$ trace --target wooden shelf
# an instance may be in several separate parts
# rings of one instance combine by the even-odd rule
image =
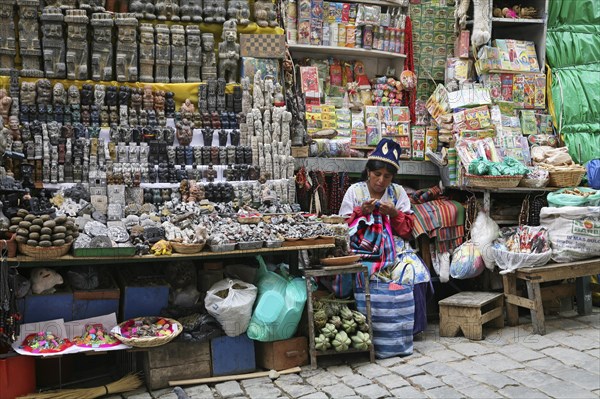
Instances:
[[[387,1],[381,0],[349,0],[346,2],[353,3],[375,5],[391,7],[403,7],[402,5],[395,3]]]
[[[113,265],[117,260],[119,264],[126,263],[139,263],[161,261],[172,261],[231,257],[252,256],[258,254],[317,249],[322,248],[330,248],[334,247],[334,243],[318,244],[308,244],[306,245],[284,246],[277,248],[263,248],[252,250],[238,250],[222,252],[216,252],[204,251],[194,254],[183,254],[175,253],[161,256],[149,255],[125,257],[78,257],[71,255],[66,255],[58,258],[50,259],[40,259],[33,257],[22,255],[18,255],[14,258],[8,258],[8,262],[15,262],[24,267],[30,267],[38,265],[68,266],[84,264],[98,264]]]
[[[407,55],[403,54],[374,50],[369,50],[361,48],[355,48],[336,46],[320,46],[312,45],[292,44],[288,46],[294,57],[303,53],[310,55],[318,54],[354,56],[360,59],[366,58],[397,59],[405,59]]]
[[[326,158],[311,157],[307,158],[299,158],[295,159],[295,168],[303,167],[308,170],[317,170],[333,172],[361,173],[364,169],[367,159],[365,158]],[[398,175],[423,176],[439,176],[439,167],[428,161],[415,161],[401,160]]]
[[[467,191],[478,192],[483,192],[506,193],[513,193],[522,194],[530,192],[549,192],[557,190],[561,188],[555,187],[531,188],[525,187],[503,188],[484,188],[465,186],[448,186],[445,188],[454,189]]]
[[[493,17],[492,20],[494,27],[507,26],[518,24],[544,24],[544,19],[538,19],[506,18],[497,18]]]

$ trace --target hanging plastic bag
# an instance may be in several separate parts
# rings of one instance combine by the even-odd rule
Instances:
[[[586,163],[587,175],[588,183],[592,188],[596,189],[600,189],[600,159],[593,159]]]
[[[492,242],[499,237],[499,227],[497,223],[487,215],[487,213],[480,211],[472,227],[471,237],[473,237],[473,241],[478,247],[481,253],[486,266],[489,270],[493,270],[495,265],[494,256],[492,249]]]
[[[208,313],[214,317],[221,325],[225,334],[231,337],[239,336],[247,330],[251,315],[253,306],[257,295],[257,289],[254,285],[238,280],[234,280],[224,279],[214,284],[207,292],[205,299],[205,306]]]
[[[484,260],[478,247],[472,242],[469,241],[464,243],[455,250],[452,256],[452,260],[450,266],[450,274],[452,278],[459,279],[467,279],[476,277],[482,273],[485,267]]]
[[[250,339],[266,342],[281,340],[291,338],[296,332],[307,298],[306,285],[304,279],[300,278],[286,277],[268,270],[262,256],[257,256],[259,263],[259,269],[257,275],[258,296],[253,314],[249,324],[247,334]]]

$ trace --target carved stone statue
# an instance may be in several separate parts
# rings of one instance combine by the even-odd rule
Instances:
[[[137,29],[138,21],[132,14],[122,13],[116,13],[115,24],[117,28],[116,68],[117,81],[123,82],[127,81],[134,82],[138,80],[138,70],[137,65],[138,61],[137,40]]]
[[[79,105],[80,103],[80,94],[79,89],[74,85],[70,85],[68,89],[68,104],[71,105]]]
[[[201,51],[201,33],[199,27],[194,25],[188,25],[186,28],[187,41],[186,52],[186,61],[187,65],[186,70],[186,82],[201,82],[201,76],[200,74],[202,62]]]
[[[52,87],[51,82],[47,79],[39,79],[36,84],[37,94],[36,104],[41,105],[50,105],[52,96]]]
[[[91,56],[92,79],[98,81],[110,81],[114,79],[114,75],[112,66],[113,62],[112,29],[114,22],[111,14],[107,13],[94,13],[91,20],[93,44],[92,45],[92,58]]]
[[[17,0],[17,4],[19,8],[19,40],[20,54],[22,61],[22,68],[20,72],[21,76],[30,77],[43,77],[44,73],[39,66],[42,59],[42,51],[39,36],[38,11],[40,4],[40,0]]]
[[[158,20],[165,21],[165,20],[178,21],[180,20],[179,13],[179,6],[178,1],[170,0],[156,0],[155,7],[156,12]]]
[[[88,79],[88,53],[87,30],[88,19],[85,10],[75,9],[71,9],[66,11],[65,21],[68,27],[67,42],[67,53],[66,57],[67,69],[67,75],[68,79],[80,80],[84,80]]]
[[[87,12],[88,10],[92,12],[104,12],[106,11],[105,6],[105,0],[79,0],[79,7]],[[72,0],[67,0],[70,2],[75,2]]]
[[[140,80],[142,82],[154,82],[154,76],[153,71],[155,60],[154,25],[147,23],[142,23],[140,26],[140,42],[139,46]]]
[[[10,111],[12,103],[12,98],[8,96],[6,89],[1,88],[3,89],[0,89],[0,116],[3,120],[5,124],[7,124]],[[2,124],[0,124],[0,129],[2,126]]]
[[[14,0],[0,0],[0,75],[9,75],[10,70],[14,68],[14,63],[16,51],[15,25],[14,20]]]
[[[100,84],[96,84],[94,87],[94,103],[99,110],[101,109],[103,105],[105,105],[106,88],[105,86]]]
[[[67,93],[62,83],[59,82],[54,85],[53,90],[53,104],[54,106],[59,105],[66,105],[67,103]]]
[[[270,0],[256,0],[254,4],[254,14],[256,22],[260,27],[275,27],[279,26],[277,22],[277,15],[275,9],[274,3]]]
[[[60,8],[54,7],[45,7],[40,18],[42,23],[43,41],[44,67],[45,73],[48,78],[64,79],[66,76],[65,53],[65,41],[63,37],[63,25],[64,17]]]
[[[166,92],[165,95],[165,113],[168,118],[170,118],[174,117],[175,111],[176,106],[174,98],[174,93],[172,92]]]
[[[202,0],[180,0],[180,15],[182,21],[187,21],[202,22]]]
[[[217,77],[216,56],[214,50],[214,35],[211,33],[202,33],[202,80],[207,81],[212,78],[212,79],[216,79]]]
[[[236,83],[240,47],[237,41],[237,23],[235,19],[230,19],[223,24],[222,41],[219,45],[219,78],[225,78],[228,83]]]
[[[184,118],[179,122],[176,123],[176,129],[177,127],[176,135],[178,142],[180,146],[185,146],[189,145],[192,141],[193,137],[193,131],[190,120]]]
[[[169,69],[171,62],[171,54],[170,33],[169,26],[164,24],[159,24],[155,26],[156,36],[156,41],[155,80],[157,82],[163,82],[168,83],[170,82],[169,73]]]
[[[227,15],[227,19],[235,19],[239,25],[245,26],[250,23],[250,12],[249,7],[248,0],[229,0],[228,4]]]
[[[209,23],[224,23],[226,14],[225,0],[207,0],[204,4],[204,22]]]
[[[181,25],[173,25],[170,27],[171,33],[171,83],[185,83],[186,52],[185,37],[185,28]]]
[[[152,89],[152,86],[148,85],[146,85],[143,90],[143,95],[142,99],[143,109],[146,110],[150,110],[154,109],[154,97]]]
[[[130,3],[129,10],[131,13],[135,13],[135,18],[140,19],[147,19],[151,20],[156,19],[155,10],[155,0],[134,0]]]

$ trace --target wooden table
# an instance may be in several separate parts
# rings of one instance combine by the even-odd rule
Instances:
[[[543,300],[561,297],[576,296],[577,302],[577,309],[579,314],[590,314],[592,303],[590,275],[600,274],[600,258],[565,263],[552,263],[541,267],[517,269],[514,273],[504,274],[503,278],[508,324],[512,326],[518,325],[518,307],[524,307],[530,309],[533,328],[534,333],[542,335],[546,334]],[[576,284],[564,284],[547,287],[540,287],[540,283],[563,280],[576,277]],[[517,293],[516,279],[524,280],[527,286],[528,298],[521,297]]]

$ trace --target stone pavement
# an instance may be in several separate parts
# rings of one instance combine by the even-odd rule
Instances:
[[[546,317],[547,335],[541,336],[532,334],[529,318],[522,318],[523,325],[495,330],[487,328],[484,341],[470,341],[462,337],[450,338],[439,337],[437,325],[433,325],[414,342],[414,355],[378,360],[372,364],[363,357],[343,358],[319,357],[319,368],[303,367],[302,373],[282,376],[275,381],[265,378],[225,382],[210,386],[206,385],[184,387],[190,399],[219,398],[245,398],[258,399],[281,398],[321,399],[334,398],[362,398],[375,399],[391,397],[406,398],[570,398],[600,398],[600,308],[594,308],[594,314],[580,317],[574,313],[563,313],[558,317]],[[171,389],[149,392],[142,390],[123,395],[128,399],[178,399]]]

